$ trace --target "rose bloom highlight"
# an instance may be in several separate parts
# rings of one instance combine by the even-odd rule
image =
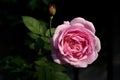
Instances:
[[[74,18],[72,21],[68,22],[70,21],[65,21],[64,24],[62,24],[57,27],[53,36],[51,39],[52,51],[52,57],[55,62],[59,64],[69,64],[75,67],[80,67],[84,68],[88,66],[88,64],[90,64],[94,62],[97,59],[98,55],[99,50],[100,52],[101,47],[99,38],[95,35],[95,29],[94,25],[90,22],[80,17],[76,17],[78,18]]]

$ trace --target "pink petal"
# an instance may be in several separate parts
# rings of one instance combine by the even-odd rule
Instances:
[[[55,62],[59,64],[66,64],[66,63],[62,58],[64,57],[60,54],[59,50],[55,49],[52,49],[52,55],[51,55],[54,61]]]
[[[55,62],[59,64],[61,64],[61,62],[59,58],[57,57],[56,52],[52,51],[52,57],[54,61]]]
[[[86,68],[87,67],[87,63],[86,62],[82,62],[80,61],[76,63],[72,62],[69,63],[75,67],[82,68]]]
[[[66,63],[62,60],[62,56],[60,54],[59,50],[54,47],[53,44],[53,39],[52,38],[50,39],[52,50],[51,51],[51,55],[54,61],[59,64],[64,64]]]
[[[56,50],[52,50],[52,57],[54,61],[55,62],[59,64],[61,64],[61,61],[57,55],[57,54],[61,54],[57,51]]]
[[[59,37],[66,28],[70,27],[69,22],[64,22],[64,24],[60,25],[57,27],[53,36],[53,40],[54,44],[53,42],[54,46],[55,47],[57,48],[58,46],[57,47],[58,43],[58,41]]]
[[[76,17],[78,18],[74,18],[70,23],[72,25],[77,25],[75,24],[79,25],[77,24],[82,25],[80,24],[84,25],[84,27],[93,32],[94,33],[95,33],[95,29],[93,24],[91,23],[93,22],[90,22],[80,17]]]
[[[96,52],[99,52],[101,48],[101,46],[100,41],[98,37],[95,37],[95,48]]]
[[[75,67],[77,67],[81,68],[79,67],[83,68],[87,67],[87,63],[83,61],[71,61],[67,58],[63,58],[66,62]]]
[[[95,33],[95,28],[92,22],[90,22],[86,20],[85,27],[94,33]]]
[[[98,55],[98,53],[96,52],[91,53],[93,54],[87,55],[89,56],[85,59],[81,61],[88,63],[86,64],[91,64],[92,63],[97,59]]]
[[[56,54],[58,54],[58,53],[57,49],[54,48],[53,43],[53,39],[52,38],[50,39],[52,50],[51,51],[51,55],[53,59],[56,63],[61,64],[61,62],[59,58],[58,58]]]

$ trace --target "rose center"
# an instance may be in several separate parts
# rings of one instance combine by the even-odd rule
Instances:
[[[69,36],[65,38],[64,41],[64,52],[67,54],[71,55],[76,58],[78,58],[82,57],[87,49],[86,45],[87,47],[87,41],[79,36],[69,37],[71,36]]]

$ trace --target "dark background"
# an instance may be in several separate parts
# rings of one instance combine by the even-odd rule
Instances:
[[[117,2],[113,2],[111,1],[107,2],[103,1],[91,1],[83,0],[85,1],[74,0],[68,1],[70,0],[52,0],[53,3],[55,3],[57,11],[55,16],[53,20],[53,26],[55,27],[60,24],[67,20],[69,21],[76,17],[82,17],[89,21],[93,22],[94,25],[96,29],[96,35],[100,38],[101,42],[101,51],[99,52],[99,56],[97,60],[92,64],[88,67],[84,69],[74,69],[74,73],[69,73],[69,75],[72,79],[77,80],[120,80],[120,75],[119,77],[120,71],[120,53],[119,48],[120,42],[120,38],[119,33],[120,35],[119,24],[119,17],[120,19],[118,4],[117,6]],[[27,29],[22,22],[21,16],[25,15],[34,17],[38,19],[42,19],[46,21],[46,22],[49,21],[49,12],[47,11],[49,6],[42,0],[0,0],[0,58],[4,58],[7,56],[12,55],[12,56],[21,54],[20,55],[24,58],[26,58],[31,61],[31,60],[34,55],[32,54],[28,56],[26,53],[30,53],[24,44],[25,36],[28,31]],[[2,76],[1,77],[0,75],[0,80],[2,80]],[[3,71],[0,71],[2,75]],[[23,56],[27,56],[28,57],[25,57]]]

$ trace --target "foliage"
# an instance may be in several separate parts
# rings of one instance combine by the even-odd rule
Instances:
[[[28,16],[23,16],[22,18],[24,23],[26,26],[30,31],[31,32],[27,34],[30,36],[33,40],[34,38],[34,42],[28,44],[30,48],[35,49],[38,54],[37,53],[37,57],[36,61],[33,62],[35,63],[34,66],[36,71],[34,75],[35,78],[39,80],[69,80],[69,77],[64,73],[62,72],[65,71],[65,68],[62,66],[54,63],[51,58],[51,51],[50,36],[49,30],[51,30],[52,35],[53,35],[55,30],[54,28],[50,29],[47,29],[47,23],[43,22],[45,21],[38,20],[32,17]]]
[[[3,45],[4,46],[0,45],[0,80],[2,76],[2,79],[5,80],[70,80],[66,73],[66,69],[65,66],[54,63],[51,57],[51,52],[50,35],[49,31],[51,31],[52,35],[54,34],[55,29],[53,26],[50,30],[49,28],[49,21],[47,21],[48,19],[49,14],[48,13],[49,9],[48,9],[51,2],[53,3],[56,0],[25,0],[27,1],[21,0],[1,0],[0,3],[0,7],[4,7],[5,8],[0,8],[0,27],[2,32],[4,33],[5,37],[1,37],[1,41],[2,39],[4,40]],[[24,15],[30,15],[28,16],[22,16]],[[5,51],[3,52],[3,54],[1,50]],[[1,46],[3,47],[2,49]],[[5,32],[4,30],[5,28]]]

